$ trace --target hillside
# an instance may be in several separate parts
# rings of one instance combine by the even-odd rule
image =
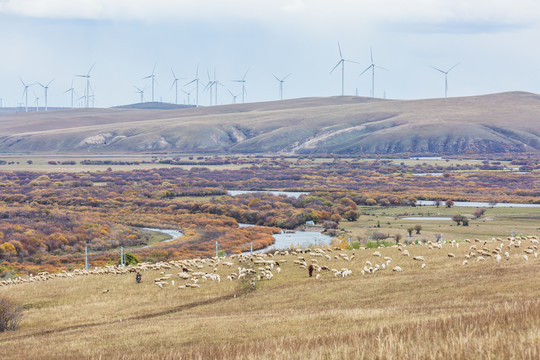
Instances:
[[[153,152],[184,153],[227,153],[366,154],[384,154],[409,152],[447,154],[509,152],[540,152],[540,95],[520,92],[513,92],[471,97],[418,100],[390,100],[354,97],[309,98],[272,102],[167,110],[113,108],[109,109],[80,109],[21,114],[0,115],[0,152],[19,153],[130,153]]]

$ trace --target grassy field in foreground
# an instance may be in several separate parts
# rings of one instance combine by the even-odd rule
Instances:
[[[274,260],[281,262],[281,272],[274,271],[274,279],[257,282],[256,290],[250,292],[242,282],[225,280],[226,276],[236,270],[238,264],[229,269],[220,264],[217,268],[222,282],[200,281],[201,289],[178,289],[183,282],[176,274],[181,270],[174,267],[163,272],[174,274],[175,286],[168,285],[161,289],[153,284],[153,279],[160,276],[160,270],[144,271],[142,284],[136,285],[134,275],[100,275],[53,279],[48,281],[0,287],[0,295],[10,297],[24,306],[25,315],[18,331],[0,333],[0,359],[333,359],[479,359],[535,359],[540,357],[540,260],[531,255],[526,262],[523,257],[525,248],[533,244],[524,240],[520,248],[509,247],[506,240],[503,252],[509,251],[511,257],[498,263],[491,256],[480,262],[471,257],[468,264],[461,265],[470,245],[464,242],[458,248],[445,244],[442,249],[430,249],[426,246],[408,246],[411,257],[403,256],[397,247],[378,249],[380,253],[393,259],[388,269],[362,276],[361,271],[367,260],[382,265],[384,258],[373,256],[374,250],[336,251],[329,253],[331,260],[321,257],[314,258],[322,265],[337,269],[352,269],[352,276],[335,278],[331,272],[322,271],[320,279],[308,277],[307,272],[294,263],[297,256],[276,256]],[[500,242],[476,242],[478,248],[494,249]],[[340,253],[351,255],[356,255],[351,261],[333,258]],[[425,256],[425,269],[412,256]],[[391,272],[393,266],[400,266],[404,272]],[[206,266],[199,271],[213,272],[213,266]],[[254,266],[249,260],[240,266]],[[301,254],[310,263],[311,255]],[[447,257],[448,252],[455,253],[455,258]]]

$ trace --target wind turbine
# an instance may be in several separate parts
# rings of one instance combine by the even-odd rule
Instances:
[[[74,76],[86,78],[85,100],[85,107],[88,108],[89,106],[89,100],[90,84],[89,80],[90,76],[90,73],[95,65],[95,63],[94,63],[89,70],[86,75],[76,75]]]
[[[146,88],[142,89],[141,89],[136,86],[134,86],[137,90],[136,92],[140,94],[140,103],[144,103],[144,92]]]
[[[151,75],[144,77],[141,79],[146,79],[151,78],[152,84],[152,102],[154,102],[154,83],[156,82],[155,77],[155,73],[154,75],[155,70],[156,64],[155,64]]]
[[[212,89],[215,84],[215,80],[211,80],[208,70],[207,69],[208,82],[203,91],[203,92],[207,92],[205,91],[209,90],[210,98],[210,106],[212,106],[212,100],[213,94]],[[215,72],[214,74],[214,79],[215,77]]]
[[[244,97],[247,92],[246,93],[245,86],[246,81],[245,78],[246,78],[248,71],[249,73],[249,67],[248,69],[241,80],[231,80],[234,82],[238,82],[242,84],[242,103],[245,103],[245,97]]]
[[[446,71],[444,71],[433,66],[431,67],[434,69],[444,74],[445,76],[445,98],[447,98],[447,92],[448,88],[447,83],[447,76],[450,71],[458,65],[460,64],[458,63],[457,63]]]
[[[177,78],[175,74],[173,69],[171,67],[171,71],[174,79],[172,84],[171,86],[171,90],[174,85],[175,87],[175,104],[178,104],[178,80],[183,79],[185,78]]]
[[[44,92],[45,98],[44,96],[45,102],[45,111],[48,111],[48,96],[47,98],[48,89],[49,85],[54,81],[54,79],[45,85],[42,84],[38,82],[36,83],[38,84],[42,87],[44,88]]]
[[[25,84],[23,80],[20,77],[20,80],[24,87],[23,94],[23,95],[25,98],[25,112],[28,112],[28,88],[35,84],[28,84],[30,85]]]
[[[190,95],[193,90],[192,90],[188,92],[187,92],[183,90],[182,91],[183,93],[187,95],[187,105],[190,105]]]
[[[196,107],[200,106],[199,105],[199,86],[200,78],[198,77],[199,65],[197,67],[195,79],[184,85],[185,86],[189,85],[193,83],[196,83]]]
[[[64,93],[71,92],[71,107],[73,110],[74,106],[74,97],[73,99],[74,93],[73,80],[72,78],[71,87],[71,88],[66,90]]]
[[[351,60],[347,60],[343,58],[342,52],[340,47],[340,43],[338,41],[338,48],[340,56],[340,59],[333,69],[331,70],[330,74],[340,65],[341,65],[342,75],[342,91],[341,96],[344,96],[344,68],[345,62],[349,62],[359,64],[356,62]]]
[[[290,73],[281,79],[279,79],[276,75],[272,74],[276,80],[280,83],[280,87],[279,91],[280,95],[280,100],[283,100],[283,84],[284,80],[290,76],[292,74]]]
[[[234,95],[231,91],[230,89],[226,88],[232,97],[233,98],[233,102],[231,103],[236,104],[236,99],[238,95],[239,95],[241,94]]]
[[[374,96],[375,90],[374,92],[375,78],[375,69],[376,67],[384,70],[388,71],[388,70],[382,67],[378,66],[374,64],[373,57],[372,48],[370,48],[371,62],[371,64],[358,76],[361,76],[370,69],[372,70],[372,81],[371,94],[370,94],[372,98],[376,96]]]
[[[34,93],[36,108],[36,112],[40,111],[39,110],[39,98],[36,94],[34,90],[33,94]]]

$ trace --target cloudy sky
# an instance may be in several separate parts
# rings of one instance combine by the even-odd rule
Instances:
[[[369,96],[371,88],[371,72],[358,76],[371,63],[370,46],[376,64],[389,70],[376,69],[375,96],[404,99],[444,97],[444,75],[434,70],[431,65],[445,70],[459,63],[449,74],[448,96],[461,96],[518,90],[540,93],[540,0],[214,0],[0,0],[0,96],[4,106],[15,106],[24,101],[19,77],[28,83],[53,81],[48,92],[48,106],[70,106],[70,94],[64,92],[73,85],[79,97],[84,95],[85,79],[73,75],[86,73],[95,62],[90,79],[95,92],[95,105],[101,107],[138,102],[140,97],[133,86],[146,87],[145,100],[151,99],[150,81],[141,79],[155,70],[156,79],[155,100],[175,102],[171,67],[180,78],[181,91],[191,92],[190,101],[196,99],[193,85],[183,86],[194,78],[198,66],[200,79],[206,84],[216,68],[217,80],[223,84],[218,91],[218,104],[227,104],[233,102],[228,90],[238,96],[242,87],[231,80],[242,78],[246,72],[246,102],[278,100],[279,84],[271,74],[281,77],[291,73],[284,83],[284,98],[339,95],[341,91],[341,68],[329,73],[339,60],[338,40],[345,58],[359,63],[345,63],[345,94]],[[44,104],[43,88],[34,85],[29,91],[29,103],[33,105],[37,95]],[[209,94],[200,88],[199,101],[201,105],[209,105]],[[180,91],[179,103],[187,103],[187,96]]]

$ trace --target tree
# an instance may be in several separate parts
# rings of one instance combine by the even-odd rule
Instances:
[[[481,216],[485,214],[486,209],[484,208],[477,208],[474,213],[475,218],[477,218],[477,219],[481,217]]]
[[[415,224],[414,229],[416,232],[416,234],[420,234],[421,230],[422,230],[422,226],[420,225],[416,225]]]
[[[347,219],[349,221],[355,221],[358,219],[359,215],[358,211],[350,210],[343,214],[343,218]]]
[[[447,199],[445,203],[447,208],[451,208],[454,204],[454,203],[451,199]]]
[[[442,201],[440,199],[436,199],[434,202],[434,204],[435,204],[437,208],[441,205]]]
[[[413,229],[415,228],[411,227],[407,229],[407,231],[409,235],[410,236],[411,236],[413,231],[415,230]]]
[[[394,237],[396,244],[400,242],[399,241],[402,239],[402,235],[400,234],[395,234]]]
[[[452,216],[452,220],[455,221],[458,226],[465,220],[467,219],[462,215],[460,214],[455,214],[457,215]]]

